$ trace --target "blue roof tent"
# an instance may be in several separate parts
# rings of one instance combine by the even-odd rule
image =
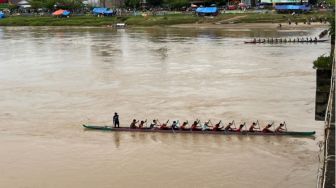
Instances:
[[[100,15],[98,14],[109,15],[109,16],[113,15],[113,11],[108,8],[104,8],[100,7],[101,8],[95,8],[92,10],[94,15]]]
[[[5,14],[4,13],[0,11],[0,19],[5,18]]]
[[[277,11],[310,11],[311,9],[312,8],[308,5],[276,5],[275,8]]]
[[[69,16],[71,12],[67,10],[63,10],[65,11],[61,14],[64,16]]]
[[[217,15],[218,13],[218,8],[216,7],[200,7],[196,9],[196,13],[199,15]]]

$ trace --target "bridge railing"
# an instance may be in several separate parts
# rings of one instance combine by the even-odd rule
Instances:
[[[333,130],[335,125],[332,125],[334,116],[333,112],[335,111],[335,103],[334,105],[335,99],[335,56],[334,54],[332,66],[331,72],[332,70],[330,85],[330,89],[328,102],[326,110],[324,125],[324,130],[325,138],[324,142],[321,142],[320,147],[320,151],[324,150],[323,151],[322,156],[320,154],[319,158],[321,166],[318,171],[317,184],[317,188],[325,188],[327,187],[326,182],[327,173],[328,167],[327,169],[328,161],[331,160],[335,160],[335,156],[334,155],[330,155],[328,151],[330,146],[329,139],[331,132],[336,130]],[[330,147],[335,147],[331,144],[332,146]]]

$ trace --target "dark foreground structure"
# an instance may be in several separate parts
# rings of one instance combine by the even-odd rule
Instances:
[[[331,188],[335,187],[335,74],[335,57],[333,61],[331,80],[330,83],[330,90],[328,102],[326,111],[325,116],[325,136],[323,156],[322,163],[322,169],[321,174],[319,174],[317,187],[327,188]]]

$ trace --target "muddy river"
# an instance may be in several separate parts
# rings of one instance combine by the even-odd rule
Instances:
[[[315,187],[318,167],[318,143],[323,139],[323,122],[314,121],[316,77],[312,61],[322,54],[329,54],[330,43],[306,44],[275,44],[247,45],[242,42],[253,37],[315,37],[323,30],[322,26],[309,28],[220,28],[139,28],[115,30],[110,28],[13,27],[0,27],[0,143],[0,187],[13,188],[54,188],[67,187],[71,188],[152,187],[185,187],[216,188],[221,187],[280,188],[284,187],[299,188]],[[316,136],[307,138],[291,137],[200,135],[86,131],[80,125],[84,123],[111,125],[114,112],[120,113],[121,126],[128,126],[132,118],[147,119],[191,121],[198,118],[202,121],[210,119],[214,122],[221,120],[226,123],[231,121],[251,123],[257,120],[263,125],[274,120],[275,124],[286,121],[288,129],[298,131],[317,131]]]

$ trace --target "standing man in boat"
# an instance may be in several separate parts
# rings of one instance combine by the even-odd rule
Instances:
[[[120,126],[119,119],[119,115],[117,113],[116,111],[113,117],[113,123],[115,128],[119,127],[117,128],[119,128]]]

